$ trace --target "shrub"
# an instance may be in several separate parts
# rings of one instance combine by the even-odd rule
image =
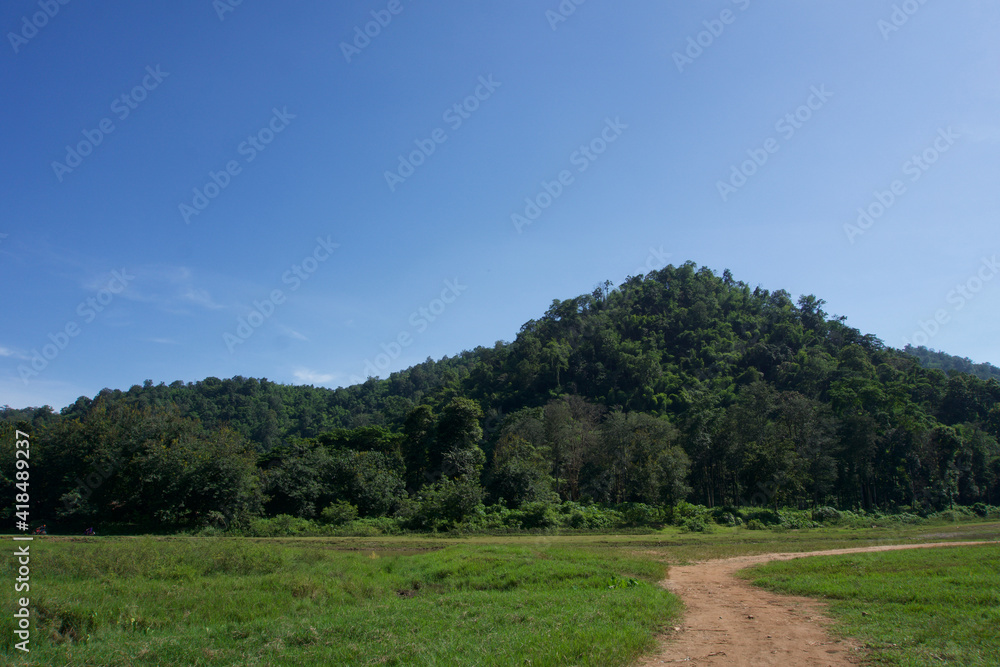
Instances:
[[[484,491],[477,481],[464,478],[454,480],[445,478],[421,489],[416,512],[406,522],[406,527],[415,529],[448,530],[464,522],[485,514],[485,508],[482,503]]]
[[[624,514],[616,510],[603,508],[595,505],[583,505],[573,502],[566,502],[559,508],[562,514],[561,521],[562,525],[573,528],[596,530],[613,528],[625,522]]]
[[[664,523],[663,511],[659,508],[641,503],[626,503],[616,508],[621,512],[625,523],[631,526],[647,526]]]
[[[693,516],[683,519],[680,529],[684,532],[709,532],[710,528],[704,517],[700,516]]]
[[[812,517],[814,521],[825,522],[838,522],[841,518],[841,512],[831,506],[816,507],[812,512]]]
[[[250,536],[261,537],[271,537],[290,536],[320,533],[319,529],[312,521],[284,514],[269,519],[265,518],[252,521],[247,532]]]
[[[750,520],[747,524],[747,529],[752,530],[765,530],[766,527],[764,523],[758,519],[755,518]]]
[[[358,518],[358,508],[349,502],[344,500],[339,500],[324,509],[321,513],[321,518],[323,522],[331,525],[338,526],[352,522]]]
[[[723,512],[715,517],[715,522],[720,525],[731,527],[742,525],[744,521],[732,513],[727,511],[728,512]]]
[[[521,509],[510,513],[514,515],[520,514],[522,527],[528,529],[557,527],[560,523],[559,517],[554,506],[548,503],[542,502],[530,502],[522,505]]]

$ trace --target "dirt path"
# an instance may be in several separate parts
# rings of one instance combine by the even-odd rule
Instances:
[[[657,654],[645,658],[637,664],[644,667],[678,663],[701,665],[753,667],[764,666],[825,667],[857,664],[860,656],[857,644],[832,638],[825,629],[829,621],[824,615],[822,603],[813,599],[773,594],[733,576],[736,571],[755,564],[810,556],[861,553],[902,549],[991,544],[996,542],[942,542],[925,544],[878,546],[799,553],[779,553],[714,560],[686,566],[672,566],[664,585],[682,598],[687,608],[682,624],[663,637]]]

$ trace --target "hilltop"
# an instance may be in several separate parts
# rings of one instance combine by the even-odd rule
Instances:
[[[3,411],[4,421],[30,426],[50,450],[47,501],[54,508],[80,489],[73,472],[103,463],[121,483],[102,485],[85,510],[96,513],[101,503],[121,504],[113,513],[122,522],[156,515],[161,522],[183,524],[212,511],[229,517],[288,514],[314,518],[333,503],[348,504],[363,516],[398,516],[416,526],[432,526],[434,511],[460,522],[478,507],[558,501],[661,504],[687,500],[707,505],[770,504],[929,508],[1000,502],[1000,382],[926,367],[928,353],[896,350],[826,314],[822,299],[762,289],[687,262],[552,304],[543,315],[524,324],[513,341],[478,348],[346,388],[293,387],[248,378],[139,386],[80,399],[57,415],[46,409]],[[949,371],[957,370],[954,357],[933,357]],[[128,488],[129,505],[115,496]]]

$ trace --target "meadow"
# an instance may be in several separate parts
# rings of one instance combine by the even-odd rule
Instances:
[[[950,664],[971,667],[995,667],[1000,661],[1000,545],[983,545],[833,556],[825,556],[770,563],[742,571],[741,575],[774,592],[817,597],[829,603],[829,614],[836,620],[835,631],[843,636],[850,636],[865,644],[871,664],[910,667],[921,665]]]
[[[434,547],[395,547],[344,552],[318,541],[301,544],[225,539],[79,539],[34,541],[36,576],[32,591],[37,628],[28,664],[39,665],[473,665],[622,665],[650,647],[655,630],[681,611],[677,600],[657,585],[666,570],[663,564],[629,555],[536,544],[494,545],[439,544]],[[12,626],[0,628],[4,654],[11,660]],[[3,622],[8,625],[13,608],[7,608]]]
[[[775,531],[719,528],[707,533],[683,532],[676,528],[633,534],[550,534],[458,537],[415,535],[369,538],[48,537],[32,542],[32,605],[35,627],[28,657],[12,650],[12,601],[6,597],[0,620],[0,661],[21,665],[629,665],[654,647],[664,630],[677,623],[683,612],[682,603],[659,585],[670,564],[736,555],[934,541],[998,539],[1000,523],[977,522]],[[13,580],[13,559],[5,559],[3,575]],[[977,578],[973,590],[987,590]]]

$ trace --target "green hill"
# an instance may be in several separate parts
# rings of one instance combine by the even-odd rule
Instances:
[[[455,523],[497,502],[514,507],[534,502],[670,503],[683,499],[712,506],[740,503],[930,508],[1000,501],[1000,382],[962,373],[949,375],[846,325],[843,317],[828,317],[819,298],[767,291],[687,262],[566,300],[555,300],[544,315],[523,325],[515,338],[339,390],[289,386],[243,378],[106,390],[61,411],[5,409],[2,420],[31,430],[41,451],[36,496],[52,514],[81,521],[94,515],[121,522],[189,525],[213,513],[231,520],[280,513],[316,518],[324,508],[350,506],[364,516],[394,516],[416,528]],[[80,472],[110,470],[93,490]]]
[[[907,344],[903,351],[918,358],[925,368],[938,369],[950,374],[954,372],[970,374],[985,380],[1000,380],[1000,368],[985,362],[977,364],[968,358],[951,355],[941,351],[931,350],[924,346],[916,347]]]

